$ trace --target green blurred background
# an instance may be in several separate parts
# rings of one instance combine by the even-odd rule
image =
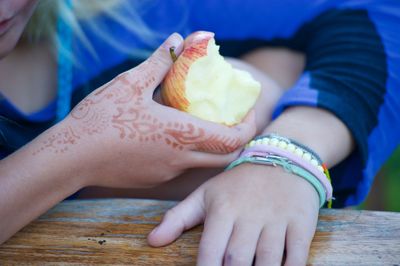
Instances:
[[[384,165],[375,179],[371,192],[370,192],[366,201],[358,207],[359,209],[374,210],[389,211],[393,211],[400,212],[400,146],[394,153],[386,164]]]

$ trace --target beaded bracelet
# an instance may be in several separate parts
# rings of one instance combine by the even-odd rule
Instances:
[[[329,181],[326,177],[323,172],[319,171],[317,167],[309,162],[300,157],[295,154],[283,149],[270,145],[261,144],[259,145],[250,147],[245,150],[241,156],[245,156],[246,152],[259,152],[264,153],[264,156],[271,155],[275,155],[287,158],[292,162],[299,166],[303,168],[312,174],[321,182],[325,189],[327,198],[329,201],[332,197],[332,187]]]
[[[306,146],[292,139],[285,137],[272,133],[270,134],[258,136],[254,138],[255,141],[260,140],[271,139],[275,138],[279,140],[277,141],[282,141],[286,143],[290,144],[294,146],[302,149],[304,153],[310,153],[311,157],[312,158],[316,160],[321,164],[322,164],[322,161],[318,154]]]
[[[324,177],[317,173],[315,174],[320,180],[324,185],[327,191],[331,193],[332,188],[331,183],[329,172],[326,166],[315,152],[303,145],[293,140],[274,134],[269,134],[269,135],[257,137],[248,144],[245,151],[249,149],[257,149],[262,148],[261,152],[265,152],[266,147],[274,147],[273,150],[280,152],[277,148],[287,155],[291,157],[296,163],[301,164],[305,167],[310,167],[309,163],[312,165],[322,173],[326,176]],[[313,168],[310,168],[311,172],[315,172]],[[293,158],[292,154],[297,155]],[[297,159],[305,159],[302,161]],[[329,200],[332,197],[328,197]]]
[[[324,187],[326,195],[326,199],[328,200],[328,207],[330,207],[332,203],[332,187],[329,172],[326,166],[315,152],[303,145],[291,139],[274,134],[270,134],[257,137],[246,145],[246,149],[242,152],[241,157],[245,156],[249,152],[259,152],[258,156],[264,157],[268,155],[277,155],[290,159],[291,162],[302,168],[315,176]]]
[[[299,166],[293,164],[287,159],[283,157],[272,155],[266,156],[260,156],[256,153],[248,154],[249,156],[240,157],[229,165],[225,170],[229,170],[243,163],[250,163],[275,166],[277,165],[281,166],[284,170],[288,172],[299,176],[303,178],[307,181],[314,187],[317,192],[319,196],[320,204],[320,209],[326,201],[326,193],[324,188],[317,178],[313,175]]]

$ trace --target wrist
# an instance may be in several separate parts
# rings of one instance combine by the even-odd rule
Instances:
[[[24,162],[28,163],[32,175],[37,175],[47,179],[54,184],[58,184],[58,188],[54,188],[66,197],[87,185],[88,181],[85,172],[86,155],[81,152],[79,148],[79,144],[74,145],[70,143],[72,125],[71,125],[68,120],[64,120],[47,130],[30,143],[17,152],[21,156],[25,157]]]
[[[234,170],[242,171],[247,177],[251,178],[264,179],[263,185],[267,186],[274,187],[284,199],[293,203],[298,204],[309,203],[317,209],[320,209],[320,196],[313,186],[307,180],[287,171],[281,167],[276,167],[268,165],[261,165],[249,163],[238,165]],[[253,182],[250,179],[249,182]]]
[[[227,170],[244,163],[251,163],[255,164],[279,166],[286,170],[288,172],[303,178],[311,184],[319,194],[320,202],[320,207],[322,207],[327,199],[329,208],[331,206],[332,192],[332,187],[328,169],[317,154],[306,146],[291,139],[275,134],[269,134],[257,137],[248,144],[238,159],[231,163],[227,168]]]
[[[82,177],[79,165],[75,164],[80,158],[74,158],[74,155],[69,153],[60,153],[56,154],[47,148],[44,148],[53,134],[58,134],[62,125],[56,125],[45,132],[28,144],[6,158],[0,161],[0,215],[5,218],[0,220],[0,226],[2,229],[0,233],[0,244],[21,228],[56,204],[77,191],[84,186],[84,180]]]
[[[264,130],[263,134],[276,133],[279,135],[295,140],[315,151],[328,166],[330,168],[340,162],[350,154],[354,147],[354,141],[348,128],[333,114],[323,109],[313,107],[299,106],[295,106],[287,109],[278,117]]]

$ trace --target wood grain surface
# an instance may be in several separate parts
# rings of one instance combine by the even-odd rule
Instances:
[[[152,248],[147,245],[146,236],[160,220],[164,212],[175,204],[174,202],[130,199],[107,199],[105,200],[78,200],[66,201],[61,203],[23,229],[0,247],[0,265],[195,265],[197,249],[202,230],[200,226],[185,233],[181,238],[171,245],[161,248]],[[360,211],[350,210],[325,210],[321,210],[317,231],[310,252],[309,265],[400,265],[400,213]]]

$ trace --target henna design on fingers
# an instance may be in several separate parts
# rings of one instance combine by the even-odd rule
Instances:
[[[147,60],[142,63],[131,72],[130,74],[139,77],[139,80],[142,84],[145,89],[156,86],[156,79],[155,77],[160,75],[157,70],[161,68],[160,64],[160,60],[162,59],[158,59],[153,56]]]
[[[217,134],[206,136],[205,130],[201,128],[197,128],[193,125],[189,123],[185,126],[175,123],[172,128],[166,129],[164,133],[171,138],[166,137],[165,140],[166,143],[174,148],[182,149],[186,145],[194,145],[196,151],[200,151],[216,153],[229,153],[234,151],[240,147],[241,142],[239,138],[235,137],[228,137]],[[170,123],[166,125],[172,127]]]
[[[128,84],[129,87],[122,90],[122,95],[121,95],[113,102],[116,104],[125,104],[130,102],[134,102],[135,105],[141,105],[143,100],[143,96],[142,98],[144,87],[140,84],[141,83],[137,81],[133,84]]]
[[[144,88],[140,84],[137,80],[132,83],[132,82],[128,80],[128,73],[123,73],[118,76],[108,83],[101,87],[92,94],[96,97],[93,97],[99,99],[95,102],[100,102],[105,98],[107,99],[118,98],[114,103],[127,103],[133,100],[144,100],[142,99],[135,99],[135,95],[139,98],[142,96]]]
[[[167,123],[167,127],[164,131],[165,138],[164,139],[166,144],[172,146],[172,148],[176,148],[183,151],[184,146],[191,145],[195,143],[200,139],[204,138],[205,134],[204,129],[200,128],[196,128],[193,124],[189,123],[185,125],[176,122],[174,123]]]
[[[241,144],[240,138],[236,138],[226,137],[216,134],[217,135],[212,135],[210,136],[205,140],[201,142],[196,143],[196,150],[200,151],[216,153],[229,153],[233,152],[239,148]]]

